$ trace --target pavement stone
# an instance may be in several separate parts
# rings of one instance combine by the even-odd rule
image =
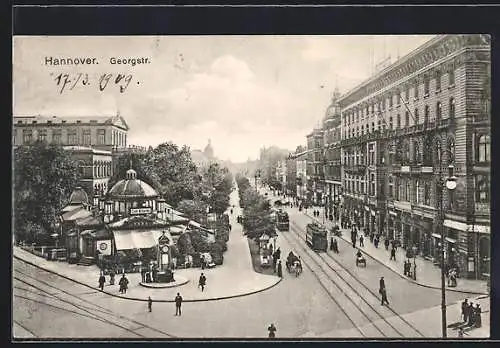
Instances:
[[[182,269],[177,270],[173,273],[183,278],[188,279],[188,283],[179,287],[158,289],[146,288],[140,285],[141,277],[139,273],[126,274],[129,281],[129,288],[125,295],[119,294],[119,287],[117,283],[120,276],[118,274],[114,285],[109,285],[109,277],[104,288],[104,292],[117,297],[146,301],[149,295],[155,301],[172,302],[177,292],[181,293],[185,302],[194,301],[203,301],[242,296],[262,291],[270,288],[277,284],[281,279],[275,276],[256,273],[253,268],[247,239],[242,232],[242,226],[236,222],[236,218],[240,212],[238,190],[231,192],[230,201],[234,205],[233,214],[229,214],[232,230],[229,235],[228,248],[224,255],[224,264],[211,269],[202,270],[198,268]],[[93,288],[98,288],[99,269],[96,265],[82,266],[56,261],[48,261],[18,247],[14,247],[14,256],[34,264],[40,267],[84,284]],[[198,278],[203,271],[207,278],[207,284],[204,292],[198,287]]]

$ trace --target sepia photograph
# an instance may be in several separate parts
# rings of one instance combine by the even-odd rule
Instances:
[[[67,340],[148,340],[222,339],[249,340],[443,339],[458,340],[490,338],[491,36],[486,34],[439,34],[433,35],[287,35],[13,36],[12,41],[12,310],[12,339],[16,341]]]

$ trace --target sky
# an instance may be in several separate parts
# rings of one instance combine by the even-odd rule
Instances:
[[[195,149],[203,149],[210,138],[216,155],[219,159],[237,162],[258,158],[260,148],[274,145],[291,150],[306,143],[305,137],[323,118],[336,86],[342,94],[366,80],[374,71],[373,65],[389,56],[394,60],[408,53],[432,38],[432,34],[407,36],[160,36],[110,37],[13,37],[13,108],[15,116],[32,115],[90,117],[94,115],[122,115],[129,125],[128,144],[147,146],[169,141]],[[45,60],[52,58],[90,58],[99,64],[84,64],[60,66],[47,65]],[[110,64],[112,58],[148,58],[149,64]],[[101,75],[111,76],[102,92],[99,87]],[[131,74],[127,88],[121,94],[120,87]],[[68,73],[69,82],[61,93],[64,77]],[[124,74],[124,78],[115,83],[118,74]]]

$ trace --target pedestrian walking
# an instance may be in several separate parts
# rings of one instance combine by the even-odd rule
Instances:
[[[379,238],[377,235],[374,240],[374,244],[376,248],[378,248],[379,242]]]
[[[147,282],[146,281],[146,271],[147,273],[146,267],[142,266],[141,267],[141,278],[143,283]]]
[[[406,277],[408,274],[408,267],[407,260],[404,261],[404,265],[403,269],[404,267],[404,273],[403,273]]]
[[[113,285],[115,284],[115,273],[114,269],[111,269],[110,274],[110,283],[108,284]]]
[[[148,298],[148,308],[149,312],[152,312],[152,304],[153,302],[150,296]]]
[[[373,245],[374,241],[374,234],[372,231],[370,234],[370,241]]]
[[[276,256],[279,261],[281,257],[281,251],[279,247],[278,247],[275,252],[276,252]]]
[[[467,310],[467,314],[468,320],[467,325],[469,326],[473,326],[474,324],[474,307],[472,302],[470,302],[468,307]]]
[[[121,294],[126,294],[127,289],[128,287],[128,283],[129,283],[128,279],[127,279],[125,274],[123,274],[122,277],[119,282],[119,290]]]
[[[231,216],[233,213],[233,209],[230,210]]]
[[[467,299],[463,299],[465,300],[461,303],[461,318],[462,318],[464,323],[467,322],[467,310],[468,304]]]
[[[355,248],[356,248],[356,239],[354,236],[351,241],[352,241],[352,247]]]
[[[275,338],[275,333],[277,330],[274,324],[272,323],[268,328],[268,337],[271,338]]]
[[[389,244],[389,239],[387,238],[385,238],[384,245],[386,250],[388,250],[389,246],[390,242]]]
[[[333,251],[338,254],[339,253],[338,244],[336,239],[334,239],[333,242]]]
[[[278,277],[280,277],[281,279],[282,275],[282,265],[281,261],[282,260],[278,261],[277,272]]]
[[[475,318],[474,323],[475,321],[475,327],[478,328],[482,326],[481,311],[482,313],[481,308],[479,302],[476,306],[474,313],[475,314]]]
[[[103,291],[105,282],[106,280],[104,274],[105,273],[101,273],[98,281],[100,290]]]
[[[203,293],[204,289],[204,288],[206,284],[206,276],[203,274],[205,273],[201,273],[199,280],[199,286],[198,286],[200,289],[200,286]]]
[[[229,226],[229,231],[233,230],[232,229],[232,225],[230,223],[229,225],[228,228]]]
[[[385,284],[384,277],[381,277],[379,281],[379,292],[381,295],[381,305],[384,305],[384,303],[388,305],[389,305],[389,303],[387,297],[387,292]]]
[[[334,239],[335,238],[331,237],[330,244],[330,250],[333,251],[334,251]]]
[[[392,260],[396,261],[396,250],[394,247],[391,249],[391,253],[390,260]]]
[[[360,235],[359,240],[359,245],[360,247],[364,247],[364,239],[363,235]]]
[[[179,292],[178,294],[177,292],[177,296],[175,298],[176,311],[175,315],[177,316],[177,315],[181,316],[181,307],[183,299]]]

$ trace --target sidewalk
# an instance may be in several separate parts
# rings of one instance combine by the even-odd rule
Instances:
[[[430,261],[418,255],[415,259],[417,267],[417,281],[403,275],[404,262],[406,259],[406,251],[402,248],[398,248],[396,252],[396,261],[390,261],[390,252],[391,248],[389,245],[389,250],[386,251],[382,241],[377,249],[369,238],[361,233],[364,237],[364,247],[359,247],[359,231],[356,246],[369,256],[382,263],[390,269],[411,281],[423,286],[434,288],[441,288],[441,269]],[[447,291],[453,291],[484,295],[489,295],[486,281],[460,278],[457,281],[457,287],[453,288],[447,287]],[[342,229],[342,237],[346,242],[351,243],[350,236],[350,230]],[[314,217],[310,215],[312,209],[308,209],[307,216],[321,224],[323,223],[323,219]],[[325,218],[325,225],[329,231],[334,224]],[[324,216],[323,208],[314,208],[320,211],[320,216]],[[410,259],[413,269],[414,259]]]
[[[279,277],[256,273],[253,269],[247,238],[242,233],[242,226],[236,222],[236,217],[240,211],[238,203],[238,194],[237,189],[231,193],[230,202],[235,205],[233,216],[229,212],[232,229],[229,235],[228,249],[224,254],[224,264],[211,269],[202,270],[197,268],[175,270],[175,275],[189,280],[187,284],[171,288],[152,289],[143,287],[139,284],[141,276],[139,273],[126,274],[129,281],[129,288],[126,295],[119,294],[118,282],[120,275],[117,275],[116,285],[109,285],[109,276],[103,292],[109,295],[134,300],[146,301],[149,295],[154,301],[163,302],[172,302],[179,291],[186,302],[215,300],[243,296],[263,291],[272,287],[280,281]],[[89,266],[80,266],[63,262],[45,260],[18,247],[14,247],[14,256],[47,270],[97,290],[100,269],[95,265]],[[204,293],[198,287],[198,278],[203,271],[207,278],[207,284]]]

